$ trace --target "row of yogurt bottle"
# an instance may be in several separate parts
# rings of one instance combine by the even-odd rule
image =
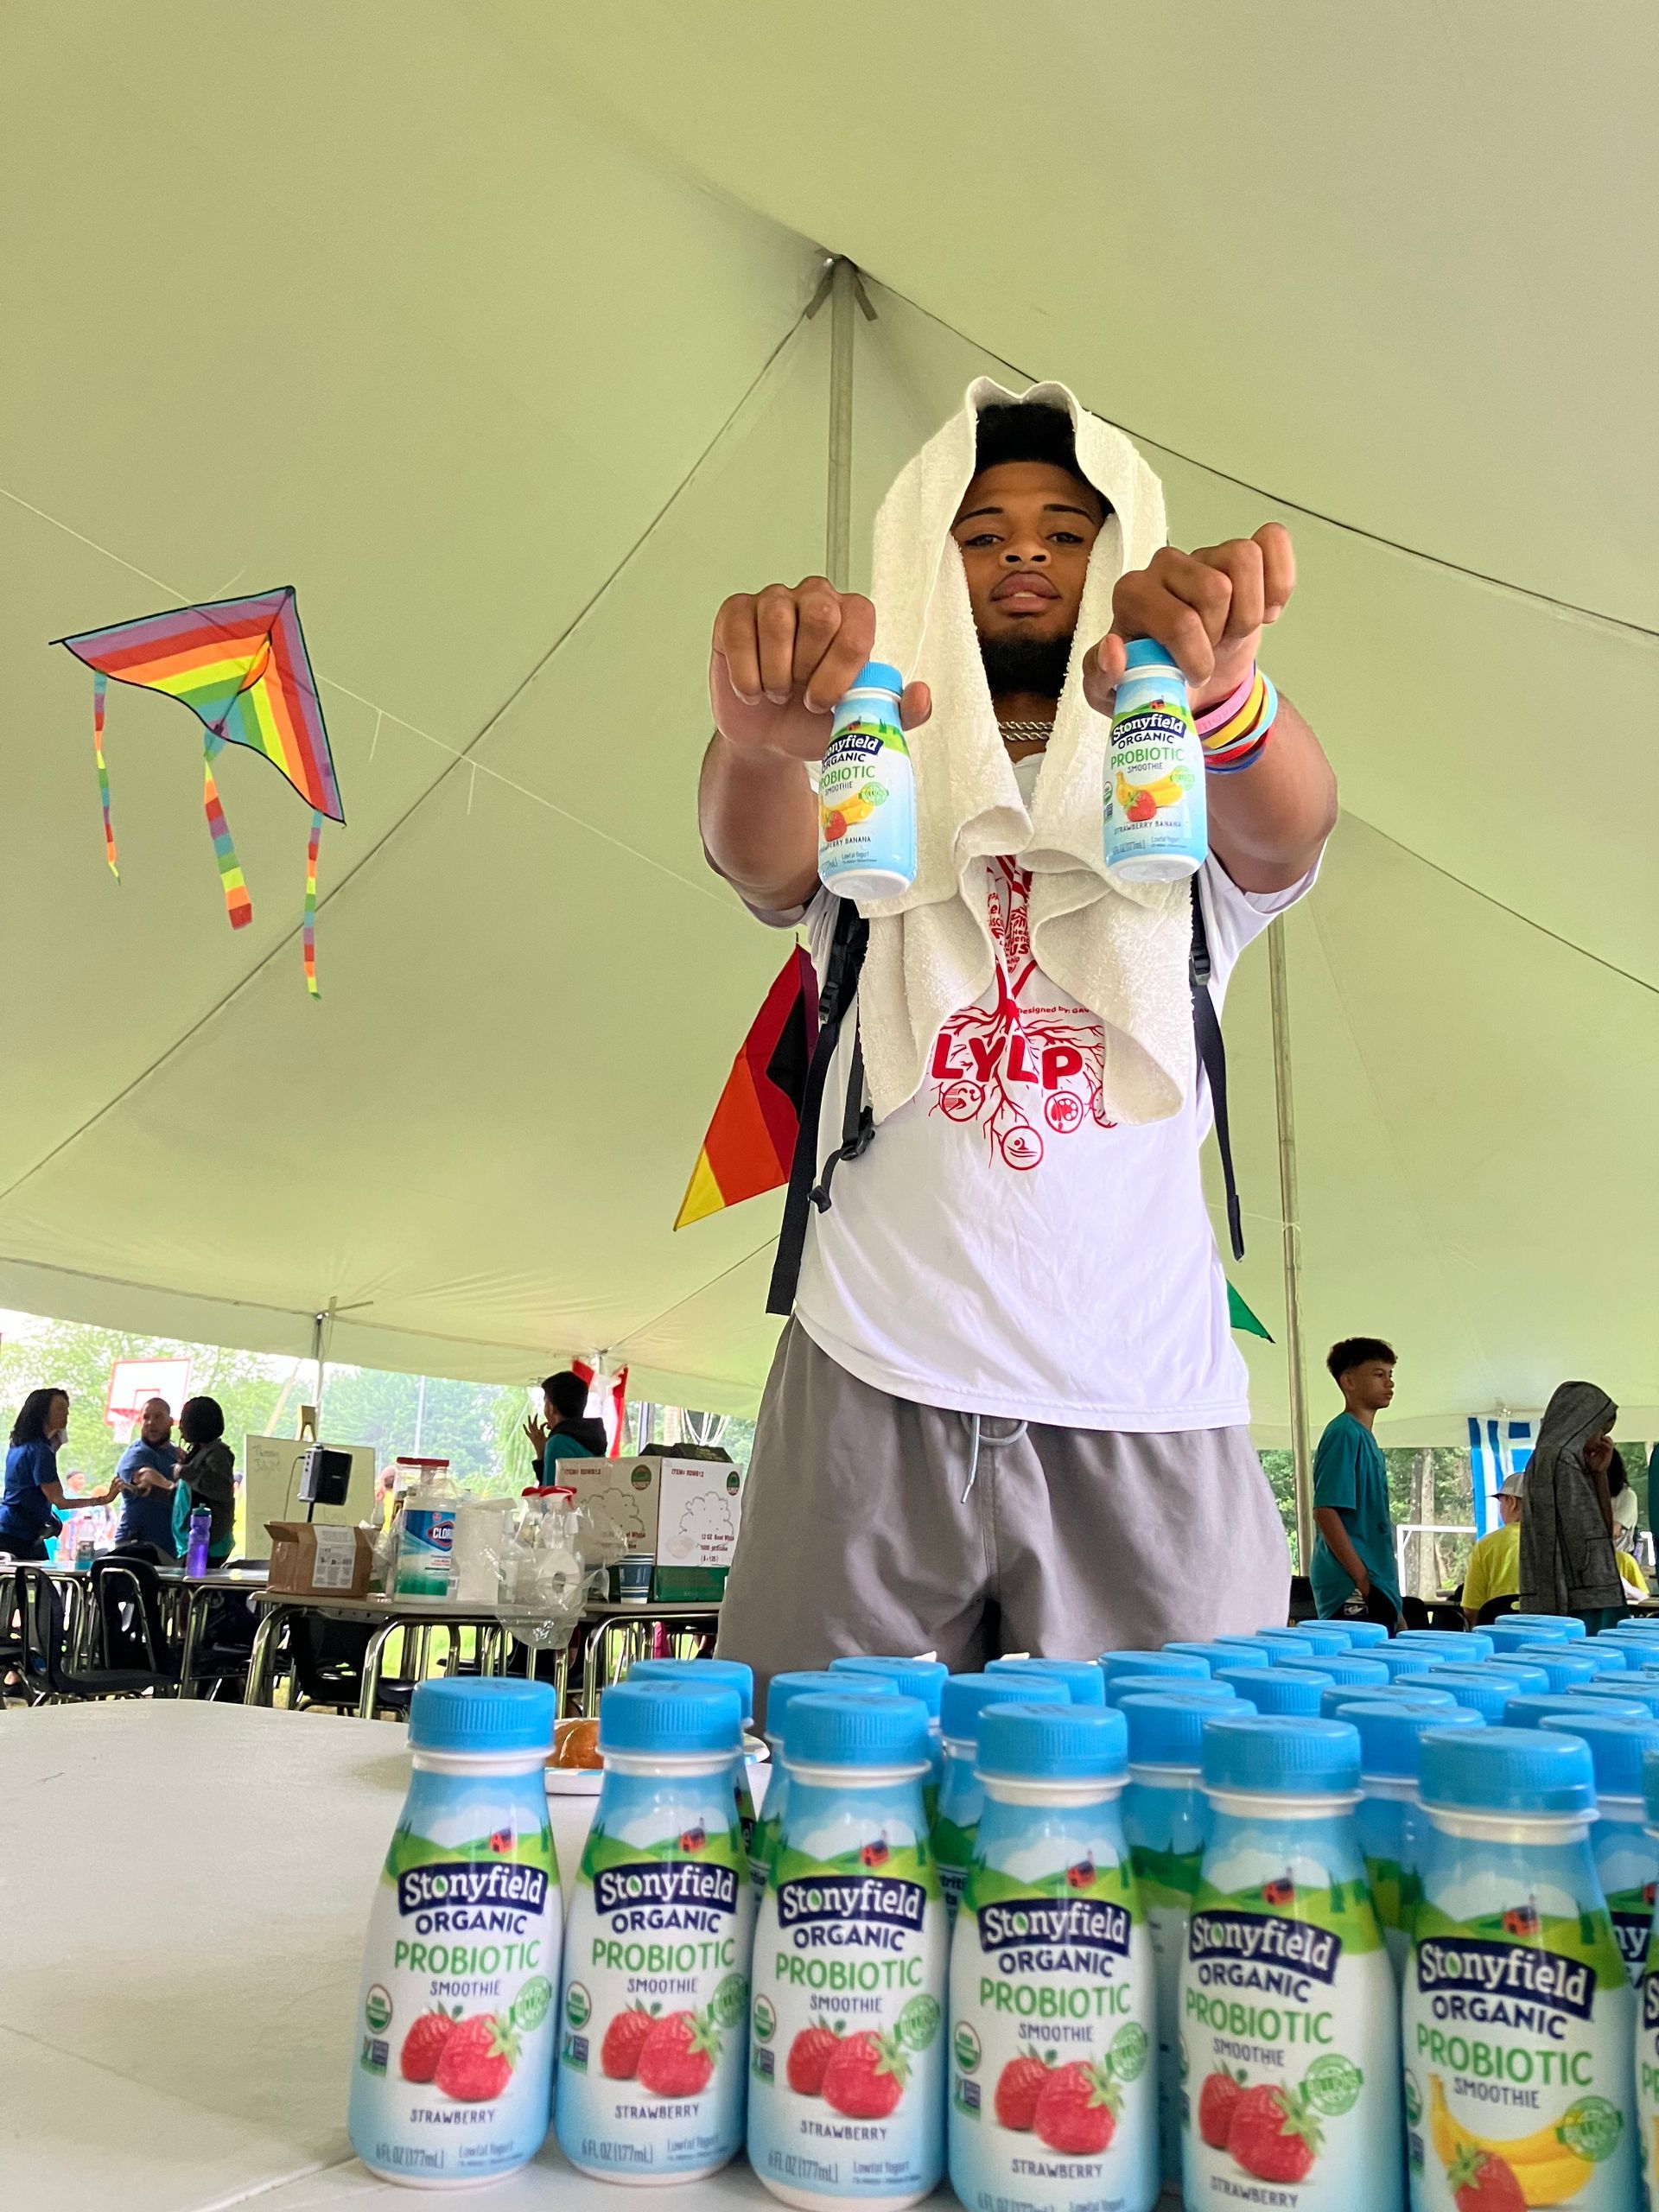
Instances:
[[[1519,2204],[1633,2209],[1640,2203],[1636,2049],[1649,2154],[1659,2124],[1659,2021],[1635,2022],[1658,1849],[1641,1804],[1643,1758],[1659,1751],[1659,1639],[1636,1627],[1569,1649],[1570,1622],[1508,1624],[1505,1636],[1372,1639],[1368,1624],[1332,1624],[1081,1662],[1003,1661],[963,1677],[925,1662],[842,1660],[833,1674],[774,1677],[766,1705],[772,1783],[754,1822],[741,1751],[747,1671],[716,1662],[649,1662],[601,1700],[605,1781],[563,1940],[541,1769],[553,1714],[537,1684],[423,1684],[411,1719],[416,1776],[378,1897],[360,2004],[350,2124],[359,2153],[389,2178],[440,2186],[492,2179],[534,2155],[550,2121],[573,2164],[618,2182],[671,2183],[715,2171],[745,2145],[760,2181],[785,2203],[905,2206],[949,2177],[976,2212],[1147,2212],[1174,2184],[1189,2210],[1234,2203],[1503,2212]]]

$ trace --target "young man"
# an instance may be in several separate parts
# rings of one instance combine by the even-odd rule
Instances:
[[[984,384],[893,486],[877,524],[876,605],[814,577],[728,600],[715,623],[709,681],[716,731],[702,766],[699,818],[709,860],[763,921],[807,929],[823,979],[842,905],[818,883],[817,803],[808,768],[823,755],[834,707],[874,651],[901,664],[917,782],[920,868],[911,893],[874,911],[855,1014],[844,1022],[825,1090],[819,1160],[838,1143],[868,1069],[874,1141],[836,1169],[830,1206],[812,1215],[792,1316],[781,1338],[760,1417],[720,1645],[765,1675],[848,1653],[935,1649],[955,1669],[1014,1648],[1077,1656],[1284,1619],[1288,1567],[1281,1527],[1248,1434],[1247,1389],[1198,1173],[1210,1100],[1197,1077],[1188,972],[1194,887],[1185,882],[1126,896],[1103,876],[1101,814],[1107,720],[1129,639],[1157,639],[1181,667],[1196,712],[1254,697],[1256,648],[1294,590],[1292,544],[1281,526],[1189,554],[1166,544],[1160,487],[1129,443],[1052,385],[1020,404]],[[1239,772],[1206,776],[1211,857],[1197,880],[1218,1000],[1237,952],[1310,885],[1335,807],[1332,774],[1306,722],[1283,702],[1267,740],[1243,744]]]
[[[1325,1363],[1344,1399],[1344,1410],[1326,1427],[1317,1450],[1313,1474],[1313,1501],[1319,1535],[1309,1573],[1320,1617],[1340,1614],[1355,1603],[1366,1618],[1396,1626],[1402,1611],[1385,1464],[1373,1433],[1376,1414],[1391,1403],[1395,1352],[1382,1340],[1362,1337],[1343,1340],[1332,1347]]]
[[[124,1502],[115,1535],[118,1545],[141,1543],[155,1547],[165,1563],[179,1557],[172,1525],[179,1450],[172,1442],[174,1423],[169,1403],[155,1396],[142,1409],[139,1437],[130,1445],[118,1464],[115,1478],[121,1489]]]
[[[1496,1495],[1500,1526],[1479,1540],[1471,1549],[1462,1591],[1461,1604],[1470,1627],[1477,1625],[1481,1609],[1495,1598],[1513,1597],[1518,1592],[1520,1524],[1522,1510],[1525,1472],[1510,1473]]]
[[[524,1427],[533,1449],[535,1478],[539,1484],[551,1479],[549,1471],[563,1457],[606,1457],[607,1445],[603,1421],[586,1415],[589,1386],[572,1370],[564,1370],[546,1378],[543,1384],[544,1420],[528,1419]]]

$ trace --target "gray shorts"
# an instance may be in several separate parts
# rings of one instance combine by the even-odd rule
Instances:
[[[985,1420],[970,1491],[971,1418],[892,1397],[840,1369],[792,1319],[780,1338],[760,1412],[719,1639],[720,1653],[748,1662],[762,1682],[783,1669],[822,1667],[836,1655],[936,1653],[954,1671],[975,1669],[1004,1651],[1077,1658],[1286,1622],[1290,1560],[1281,1519],[1247,1429],[1226,1428],[1150,1434],[1080,1430]]]

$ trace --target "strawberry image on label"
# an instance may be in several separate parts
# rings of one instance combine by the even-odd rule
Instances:
[[[459,2021],[442,2044],[434,2078],[437,2089],[459,2101],[477,2102],[494,2101],[506,2089],[520,2053],[519,2039],[511,2023],[490,2012]]]

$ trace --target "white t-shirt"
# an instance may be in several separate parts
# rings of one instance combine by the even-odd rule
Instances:
[[[1212,1119],[1205,1083],[1173,1117],[1135,1128],[1107,1122],[1099,1108],[1102,1024],[1034,967],[1026,925],[1029,875],[1007,860],[984,863],[984,892],[999,962],[985,996],[941,1029],[921,1090],[880,1126],[863,1156],[836,1166],[829,1211],[811,1213],[797,1299],[796,1315],[812,1341],[846,1370],[890,1395],[930,1406],[1071,1427],[1164,1433],[1248,1422],[1248,1370],[1230,1332],[1225,1279],[1203,1194],[1198,1148]],[[1211,859],[1200,874],[1217,1009],[1239,951],[1312,885],[1313,874],[1287,892],[1243,893]],[[854,1029],[848,1019],[825,1088],[818,1159],[839,1143]],[[839,902],[821,888],[804,915],[822,982]]]

